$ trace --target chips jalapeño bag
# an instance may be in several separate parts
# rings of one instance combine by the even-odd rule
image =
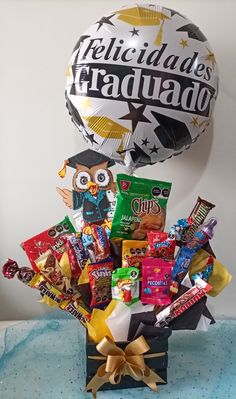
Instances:
[[[166,208],[167,203],[171,188],[171,183],[135,177],[124,174],[117,174],[117,188],[118,192],[117,197],[117,204],[111,230],[111,238],[116,237],[120,237],[124,239],[143,240],[147,237],[147,231],[152,230],[163,231],[165,226]]]

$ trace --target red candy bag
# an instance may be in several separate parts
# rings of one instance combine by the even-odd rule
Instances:
[[[36,272],[40,272],[36,265],[35,261],[41,255],[51,248],[53,251],[54,256],[56,256],[57,260],[60,260],[63,253],[66,250],[65,245],[65,241],[60,236],[71,233],[75,233],[75,229],[70,221],[68,215],[63,220],[54,226],[35,236],[27,240],[20,245],[25,251],[30,261],[33,268]]]
[[[160,258],[166,261],[170,261],[174,259],[174,254],[176,245],[176,241],[175,238],[171,238],[166,232],[151,231],[147,233],[147,235],[149,244],[149,248],[147,252],[147,256]]]
[[[79,235],[73,234],[68,234],[62,239],[65,239],[65,243],[71,269],[71,273],[72,277],[77,278],[81,275],[83,269],[88,259],[88,256],[85,251],[83,246],[82,239]]]
[[[106,231],[105,230],[102,226],[98,225],[91,225],[91,232],[93,240],[94,245],[93,247],[95,254],[95,256],[96,260],[101,261],[109,257],[110,253],[110,247]]]
[[[142,265],[142,282],[141,301],[146,304],[153,304],[161,306],[170,304],[171,301],[170,296],[170,289],[172,269],[175,261],[167,262],[161,259],[155,258],[144,258]]]
[[[109,260],[108,261],[97,263],[95,263],[88,265],[88,273],[91,291],[92,293],[92,297],[90,307],[104,307],[110,302],[111,298],[111,279],[113,268],[113,261]]]

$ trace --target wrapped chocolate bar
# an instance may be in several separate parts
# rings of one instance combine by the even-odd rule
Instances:
[[[184,245],[188,242],[193,238],[195,231],[200,227],[198,226],[202,225],[206,218],[208,214],[215,206],[215,205],[199,197],[198,197],[197,201],[191,213],[190,212],[189,218],[191,218],[192,222],[190,226],[181,237],[181,243]]]
[[[69,234],[65,236],[66,244],[66,249],[68,256],[71,269],[71,276],[78,279],[87,261],[88,257],[84,248],[83,245],[82,239],[80,235],[73,234]]]
[[[199,278],[195,280],[195,285],[178,298],[167,307],[159,313],[158,313],[156,317],[157,321],[156,320],[155,326],[159,327],[163,327],[168,326],[170,322],[192,306],[204,296],[208,292],[212,289],[211,285]]]
[[[34,288],[40,291],[41,295],[48,297],[52,301],[53,301],[55,306],[59,306],[63,310],[67,311],[79,320],[86,327],[86,322],[90,317],[89,313],[78,303],[76,301],[69,299],[61,292],[47,281],[43,276],[31,269],[27,267],[19,267],[16,261],[9,259],[3,266],[2,269],[3,276],[11,280],[16,275],[19,280],[31,288]]]

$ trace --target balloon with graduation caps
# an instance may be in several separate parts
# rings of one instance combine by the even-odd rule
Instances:
[[[187,149],[207,129],[217,95],[218,81],[218,73],[215,56],[204,34],[190,21],[178,12],[158,5],[148,4],[137,4],[116,10],[104,16],[94,23],[77,42],[67,68],[66,103],[73,122],[93,149],[113,159],[117,162],[134,168],[162,161]]]
[[[95,222],[102,221],[105,219],[112,219],[115,207],[115,184],[113,181],[113,176],[109,168],[115,164],[115,162],[106,156],[89,149],[69,158],[65,161],[63,169],[59,173],[60,177],[64,178],[66,173],[66,167],[69,166],[75,170],[72,181],[73,190],[57,188],[57,191],[67,206],[75,210],[81,210],[84,222],[90,223]]]

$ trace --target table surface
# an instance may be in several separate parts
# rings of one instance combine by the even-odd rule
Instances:
[[[85,330],[76,320],[57,312],[44,319],[21,322],[11,326],[1,323],[0,328],[0,399],[71,399],[92,398],[92,394],[84,392],[85,380]],[[236,399],[236,321],[224,320],[210,326],[209,332],[185,331],[174,332],[169,341],[169,353],[168,384],[160,387],[159,393],[155,393],[148,388],[144,388],[98,392],[97,399],[130,399],[134,398],[151,399],[155,398],[166,399]]]

